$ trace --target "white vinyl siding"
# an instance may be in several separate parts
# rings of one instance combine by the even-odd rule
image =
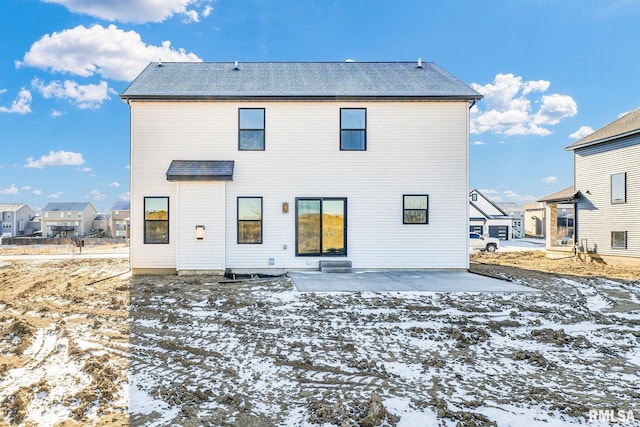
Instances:
[[[577,217],[579,242],[586,239],[588,248],[597,248],[598,253],[604,255],[616,255],[628,257],[640,257],[640,186],[640,137],[636,136],[625,141],[613,142],[577,150],[575,152],[575,187],[583,197],[579,202]],[[626,203],[612,203],[611,188],[611,175],[626,173]],[[627,248],[611,248],[611,234],[615,231],[627,231]]]
[[[179,183],[166,181],[166,171],[173,159],[235,160],[233,181],[225,183],[225,268],[317,268],[320,257],[295,257],[295,197],[347,198],[347,256],[356,268],[468,268],[468,102],[279,102],[132,102],[132,191],[131,196],[132,268],[171,268],[176,266],[175,232],[185,216],[171,213],[171,244],[141,248],[141,205],[143,196],[169,196],[173,205]],[[238,196],[259,195],[263,198],[263,240],[261,245],[237,245],[236,201]],[[237,108],[266,108],[266,151],[237,151]],[[367,108],[367,151],[340,151],[340,108]],[[418,227],[406,227],[402,220],[402,197],[406,194],[429,194],[429,224]],[[184,225],[188,235],[193,235],[194,224]],[[288,202],[289,213],[282,213],[282,202]],[[275,265],[269,265],[269,258],[275,258]],[[205,193],[193,196],[201,199]]]

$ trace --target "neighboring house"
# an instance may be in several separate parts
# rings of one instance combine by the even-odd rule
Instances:
[[[96,210],[91,203],[87,202],[76,203],[72,202],[50,202],[41,210],[42,233],[43,237],[81,237],[92,233],[93,221],[97,214]]]
[[[640,109],[636,109],[566,148],[574,153],[574,185],[577,193],[576,200],[577,209],[576,240],[580,250],[597,254],[606,260],[640,263]]]
[[[545,237],[546,233],[546,208],[544,203],[540,202],[532,202],[524,205],[524,228],[525,236],[532,237]]]
[[[478,190],[474,188],[469,194],[469,231],[478,233],[503,240],[509,240],[512,235],[513,218]]]
[[[118,200],[113,206],[111,210],[111,228],[113,237],[130,237],[130,230],[129,226],[130,220],[130,202],[127,200]]]
[[[0,204],[0,235],[4,237],[15,237],[33,234],[37,230],[32,228],[30,222],[35,218],[35,211],[27,205],[23,203],[18,203],[16,204]]]
[[[544,215],[544,225],[546,246],[547,250],[557,250],[564,251],[560,248],[565,248],[565,251],[573,251],[575,231],[574,222],[574,213],[575,191],[573,186],[571,186],[542,198],[537,201],[543,205],[545,210]]]
[[[495,204],[503,211],[512,218],[512,225],[511,234],[512,238],[516,239],[525,237],[524,228],[524,215],[525,211],[523,207],[513,202],[502,202]]]
[[[227,271],[238,272],[293,269],[318,269],[320,260],[340,260],[357,268],[468,268],[468,215],[469,109],[481,95],[437,65],[418,61],[385,63],[151,63],[120,96],[131,108],[131,265],[134,273]]]
[[[111,214],[98,213],[94,218],[90,234],[95,235],[101,237],[111,237]]]

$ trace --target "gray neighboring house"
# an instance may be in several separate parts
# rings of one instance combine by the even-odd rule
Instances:
[[[81,237],[92,233],[93,226],[93,222],[98,213],[91,203],[87,202],[53,202],[48,204],[41,210],[42,230],[43,237]]]
[[[576,241],[579,250],[599,256],[606,261],[625,261],[640,264],[640,108],[623,116],[588,136],[570,145],[565,149],[574,153],[574,182],[576,193]]]
[[[487,197],[477,189],[472,189],[469,194],[469,231],[497,238],[501,240],[510,240],[512,236],[513,218],[499,206]]]
[[[129,237],[130,233],[130,201],[126,200],[119,200],[111,207],[111,228],[113,237]]]
[[[4,237],[15,237],[33,234],[38,229],[34,229],[32,222],[35,217],[35,211],[27,205],[23,203],[16,203],[14,204],[0,204],[0,214],[1,230],[0,235]]]

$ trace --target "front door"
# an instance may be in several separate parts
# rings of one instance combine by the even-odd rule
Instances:
[[[296,255],[301,256],[347,256],[347,232],[347,198],[296,198]]]

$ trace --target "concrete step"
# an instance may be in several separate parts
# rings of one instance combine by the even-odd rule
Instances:
[[[352,262],[349,260],[321,260],[319,264],[321,273],[353,273]]]
[[[353,268],[349,267],[325,267],[321,269],[322,274],[323,273],[352,273],[354,272]]]

